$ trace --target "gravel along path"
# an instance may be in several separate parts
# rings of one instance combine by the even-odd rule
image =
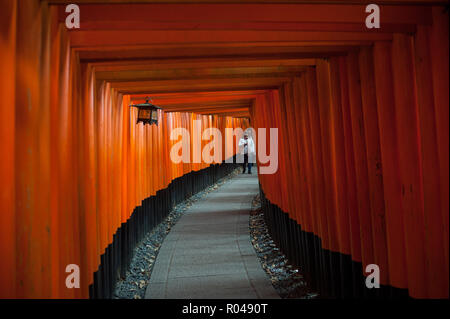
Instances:
[[[300,269],[289,263],[286,257],[275,244],[271,238],[264,220],[264,215],[261,209],[260,198],[258,194],[253,200],[249,224],[251,240],[262,267],[270,278],[273,286],[282,299],[314,299],[318,297],[317,293],[310,291]]]
[[[242,169],[239,167],[230,174],[204,190],[194,195],[185,201],[175,206],[166,219],[145,236],[141,243],[134,249],[134,256],[131,263],[130,268],[127,272],[125,278],[121,278],[116,284],[114,295],[113,299],[144,299],[146,289],[150,279],[152,270],[160,247],[164,239],[171,229],[189,207],[195,202],[206,196],[207,194],[216,190],[222,185],[235,176],[241,173]]]

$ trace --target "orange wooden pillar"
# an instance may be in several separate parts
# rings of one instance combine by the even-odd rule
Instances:
[[[299,153],[300,159],[299,167],[300,171],[299,182],[300,191],[304,194],[302,200],[303,204],[301,205],[303,222],[302,223],[304,231],[312,233],[316,232],[316,225],[315,216],[312,212],[316,199],[314,195],[314,192],[311,186],[314,181],[311,153],[311,147],[309,127],[309,123],[307,119],[307,94],[305,93],[306,87],[305,73],[300,76],[295,78],[293,84],[293,96],[295,103],[295,114],[296,132],[297,148]]]
[[[318,203],[320,207],[317,207],[318,223],[318,235],[323,241],[328,242],[327,225],[327,221],[325,217],[326,211],[325,204],[322,198],[324,191],[324,178],[321,146],[320,127],[318,113],[317,90],[315,69],[311,68],[307,70],[306,83],[306,87],[308,94],[308,111],[311,133],[313,161],[317,175],[316,177],[316,196],[320,199]]]
[[[435,109],[436,136],[437,140],[440,176],[441,209],[443,222],[444,238],[443,244],[444,248],[444,255],[445,269],[443,281],[448,284],[449,280],[449,212],[449,148],[449,81],[449,12],[441,7],[433,7],[432,10],[433,23],[430,30],[429,39],[429,45],[433,84],[433,97]],[[448,298],[448,286],[444,295]]]
[[[289,186],[291,190],[299,190],[298,196],[294,196],[296,192],[292,192],[291,203],[291,218],[295,223],[289,223],[290,237],[290,241],[289,246],[298,248],[295,250],[290,248],[291,254],[295,258],[295,262],[304,266],[306,257],[302,255],[306,250],[303,239],[299,234],[298,229],[304,230],[306,220],[307,208],[307,192],[302,182],[305,178],[306,172],[302,168],[304,165],[303,157],[304,153],[300,151],[301,145],[301,136],[298,134],[299,122],[297,122],[298,116],[298,107],[297,102],[294,98],[294,79],[287,83],[286,82],[283,88],[286,106],[286,125],[288,133],[286,140],[289,146],[290,160],[289,166],[290,173],[288,177],[290,180]]]
[[[307,84],[307,74],[304,73],[294,81],[294,96],[298,104],[296,107],[297,123],[298,127],[299,150],[304,162],[303,168],[301,172],[302,192],[307,193],[306,202],[302,208],[306,210],[303,214],[305,219],[304,226],[305,233],[303,234],[305,251],[305,265],[307,278],[313,289],[317,289],[321,281],[320,277],[321,253],[318,243],[315,239],[319,233],[319,217],[317,213],[322,206],[323,201],[317,190],[318,178],[317,166],[314,161],[314,155],[312,146],[311,133],[309,114]]]
[[[267,108],[266,104],[267,102],[267,95],[257,97],[255,106],[254,117],[252,117],[252,123],[254,128],[258,130],[260,128],[267,127],[268,123],[266,118]],[[258,171],[259,177],[258,177],[266,197],[269,198],[269,186],[266,182],[268,176],[260,174],[261,166],[265,165],[262,164],[259,155],[263,151],[259,148],[257,159]],[[265,130],[266,137],[266,141],[265,145],[266,149],[266,154],[268,153],[269,149],[268,150],[269,144],[269,133]],[[259,132],[257,138],[257,143],[261,137]],[[258,143],[256,147],[259,147]]]
[[[78,105],[80,111],[78,126],[80,132],[82,133],[80,137],[81,144],[80,154],[80,171],[87,172],[81,176],[81,181],[80,193],[81,201],[80,208],[81,212],[80,221],[80,228],[84,230],[82,233],[80,246],[86,255],[85,259],[86,267],[82,274],[82,283],[92,284],[93,274],[97,269],[100,259],[100,246],[98,241],[99,231],[98,227],[99,219],[97,215],[97,204],[96,189],[97,177],[95,173],[95,129],[94,122],[93,89],[94,81],[92,69],[85,67],[80,75],[83,85],[79,90],[84,98],[80,101]]]
[[[302,116],[302,112],[304,112],[306,99],[306,94],[304,97],[300,92],[300,77],[295,77],[291,84],[293,109],[292,114],[294,122],[293,130],[295,135],[296,149],[298,161],[297,166],[298,175],[296,188],[300,191],[301,196],[297,199],[301,201],[297,204],[299,223],[301,227],[301,233],[299,234],[299,238],[301,250],[299,253],[302,259],[301,264],[305,271],[306,272],[310,273],[311,265],[310,259],[313,258],[313,254],[308,243],[308,233],[313,233],[311,213],[311,191],[308,186],[310,178],[309,176],[311,172],[306,142],[307,138],[302,134],[304,126],[304,119]]]
[[[368,176],[368,172],[366,156],[366,147],[364,125],[361,96],[360,79],[358,64],[358,57],[356,52],[351,52],[347,57],[347,71],[349,95],[349,103],[351,126],[353,141],[355,176],[356,185],[360,230],[362,266],[361,273],[364,273],[366,265],[374,263],[373,234],[372,227],[370,204]],[[361,283],[362,287],[365,284]]]
[[[283,207],[283,190],[281,186],[282,181],[281,178],[281,171],[280,167],[282,159],[281,151],[281,147],[279,145],[278,150],[278,168],[275,174],[263,176],[266,178],[267,198],[277,205],[281,208]],[[276,113],[274,97],[274,93],[275,92],[271,91],[265,95],[265,115],[264,120],[266,131],[266,149],[269,150],[270,132],[270,128],[279,128],[277,120]],[[278,139],[282,138],[281,137],[280,130],[278,133]]]
[[[60,299],[62,290],[61,280],[63,271],[60,265],[60,235],[58,207],[59,205],[59,194],[58,179],[59,173],[58,166],[58,147],[57,143],[59,114],[60,92],[63,74],[67,66],[63,65],[61,56],[67,53],[64,49],[64,40],[62,28],[59,28],[57,23],[51,24],[51,61],[58,61],[50,66],[50,74],[49,76],[52,80],[50,84],[50,162],[52,169],[50,176],[50,192],[52,195],[50,198],[50,206],[51,222],[50,226],[51,232],[51,263],[50,265],[52,274],[51,289],[51,297]]]
[[[318,94],[318,90],[316,74],[316,69],[312,67],[307,69],[306,78],[306,86],[308,97],[308,112],[311,130],[311,139],[313,159],[315,170],[317,174],[316,179],[316,195],[319,200],[317,209],[315,213],[318,215],[318,231],[317,235],[320,239],[315,249],[319,254],[318,258],[320,270],[318,271],[319,279],[319,286],[322,291],[328,291],[329,283],[329,277],[321,275],[326,273],[328,265],[328,261],[325,257],[322,249],[327,249],[329,244],[328,224],[327,215],[327,208],[323,197],[326,191],[325,184],[326,183],[323,164],[322,147],[322,142],[319,111]]]
[[[266,127],[266,121],[265,117],[266,109],[266,97],[263,95],[259,95],[255,97],[255,102],[250,111],[251,117],[251,126],[255,129],[257,133],[257,137],[256,146],[258,150],[256,159],[258,174],[259,174],[258,178],[261,186],[265,194],[267,191],[265,179],[266,175],[260,174],[261,166],[262,166],[261,159],[259,155],[262,151],[259,146],[258,142],[261,137],[258,130],[262,128]],[[269,142],[269,138],[267,130],[265,131],[266,139],[265,147],[266,155],[268,152]],[[233,145],[235,145],[235,141],[233,141]]]
[[[318,59],[316,67],[318,94],[318,100],[322,148],[322,157],[325,180],[325,202],[327,223],[328,227],[327,230],[329,241],[323,244],[323,249],[328,250],[327,273],[329,271],[330,293],[335,296],[338,294],[338,288],[340,284],[339,256],[335,253],[340,251],[339,244],[336,204],[336,186],[335,159],[333,156],[333,129],[331,108],[332,104],[330,93],[330,72],[328,60]]]
[[[48,178],[50,173],[49,148],[49,125],[48,92],[47,81],[41,81],[41,72],[47,72],[46,50],[41,45],[41,35],[43,31],[42,21],[47,18],[46,13],[40,11],[39,3],[33,2],[18,2],[16,63],[16,77],[15,152],[15,205],[16,227],[16,272],[17,276],[16,285],[16,297],[49,297],[51,278],[49,256],[50,241],[49,188]]]
[[[280,105],[281,125],[279,128],[281,129],[281,140],[285,148],[286,153],[283,154],[284,157],[283,162],[286,168],[285,182],[288,189],[288,208],[287,212],[290,218],[294,220],[298,223],[300,223],[297,213],[297,209],[300,205],[300,202],[291,190],[298,188],[299,171],[297,165],[299,162],[297,146],[296,141],[297,137],[294,130],[295,118],[294,107],[292,99],[292,90],[291,83],[285,83],[280,92],[281,101]],[[300,198],[304,195],[302,194]]]
[[[422,176],[424,203],[424,230],[426,262],[428,265],[429,274],[427,282],[428,297],[437,298],[448,295],[448,267],[446,267],[446,245],[441,244],[449,241],[446,237],[445,222],[445,218],[442,214],[442,206],[440,175],[441,175],[439,163],[438,146],[435,105],[433,95],[433,83],[431,62],[429,44],[429,31],[430,27],[419,26],[414,40],[414,44],[416,79],[418,110],[418,118],[419,122],[422,168],[423,171]]]
[[[83,272],[86,268],[85,259],[78,246],[84,237],[83,228],[80,229],[79,206],[78,198],[76,194],[78,190],[79,164],[79,154],[75,149],[74,145],[79,145],[78,140],[80,133],[77,124],[79,111],[72,94],[74,90],[71,85],[78,74],[73,73],[73,65],[70,61],[70,50],[65,29],[56,23],[57,15],[56,8],[51,8],[50,29],[51,54],[49,58],[52,62],[49,68],[50,75],[45,77],[49,79],[50,107],[49,124],[49,160],[50,170],[48,183],[50,188],[49,200],[51,220],[50,230],[51,240],[51,298],[67,298],[82,297],[82,292],[78,289],[68,289],[65,284],[65,279],[69,274],[65,272],[68,264],[77,264],[80,268],[82,282],[85,277]]]
[[[333,168],[335,179],[335,184],[334,189],[335,193],[335,202],[337,229],[337,233],[339,241],[340,266],[340,291],[336,292],[343,297],[350,297],[352,293],[352,276],[351,253],[349,212],[347,179],[346,162],[345,135],[344,135],[343,104],[342,93],[339,59],[338,57],[332,57],[329,62],[330,82],[331,114],[331,128]]]
[[[339,74],[341,95],[342,114],[345,156],[345,166],[347,186],[347,196],[349,224],[351,256],[351,260],[358,263],[362,262],[361,251],[361,243],[360,226],[359,209],[357,193],[356,171],[355,164],[353,136],[352,127],[350,103],[347,61],[347,57],[339,57]],[[361,295],[361,287],[358,283],[360,276],[360,269],[355,269],[353,262],[352,265],[352,288],[352,295],[356,297]]]
[[[323,194],[325,197],[326,217],[328,226],[326,230],[329,240],[323,244],[325,249],[333,251],[339,251],[339,244],[337,235],[335,197],[335,175],[333,171],[333,165],[331,133],[331,112],[330,87],[329,66],[328,62],[320,58],[317,62],[316,69],[318,97],[318,106],[320,123],[322,152],[322,159],[325,181],[325,193]]]
[[[285,108],[281,104],[281,99],[279,91],[272,91],[270,95],[271,99],[272,107],[272,117],[274,120],[274,127],[278,129],[278,136],[279,164],[278,163],[279,176],[278,174],[280,191],[279,203],[279,207],[285,212],[289,212],[289,190],[288,186],[286,182],[288,172],[287,168],[286,155],[287,148],[286,147],[286,142],[283,137],[287,137],[287,132],[285,129],[286,124],[283,120],[283,111],[281,111]]]
[[[374,68],[372,48],[368,47],[361,47],[359,54],[359,65],[361,85],[361,92],[365,141],[366,149],[366,157],[368,173],[369,193],[374,255],[374,263],[377,264],[380,270],[380,283],[385,285],[389,283],[389,272],[387,250],[387,239],[384,197],[383,188],[383,177],[381,157],[378,119],[375,82],[373,74]]]
[[[395,33],[393,41],[392,56],[394,96],[395,102],[399,157],[400,163],[399,167],[402,191],[402,205],[404,209],[405,242],[408,287],[411,297],[422,298],[427,297],[426,280],[428,271],[425,264],[424,229],[423,193],[421,160],[420,149],[417,98],[417,94],[414,81],[415,77],[413,61],[412,37]]]
[[[347,183],[345,161],[345,154],[342,106],[339,70],[339,59],[332,57],[329,62],[330,84],[331,126],[331,143],[333,164],[333,173],[335,176],[335,184],[334,189],[335,193],[335,207],[337,215],[337,233],[339,240],[339,251],[347,255],[351,253],[350,244],[350,236],[348,219],[347,188]]]
[[[2,76],[0,79],[0,93],[2,97],[2,107],[0,107],[0,151],[2,155],[2,161],[0,167],[0,179],[3,185],[0,191],[0,238],[0,254],[1,258],[0,267],[0,298],[14,298],[16,294],[16,243],[15,180],[15,97],[16,75],[15,71],[16,59],[17,1],[11,0],[2,2],[2,9],[0,12],[0,21],[2,21],[0,28],[0,68],[2,71]]]
[[[383,176],[383,184],[385,207],[387,246],[387,251],[389,263],[389,284],[394,287],[407,289],[407,276],[405,260],[405,245],[403,215],[404,213],[401,198],[401,183],[399,169],[399,165],[398,142],[396,128],[396,116],[393,86],[391,54],[391,43],[387,42],[376,42],[374,48],[374,63],[377,67],[373,69],[376,87],[376,92],[377,108],[380,137],[380,146]]]
[[[282,250],[287,251],[290,247],[288,240],[290,237],[290,231],[288,227],[288,218],[292,216],[292,194],[289,189],[292,189],[290,175],[292,175],[290,150],[290,144],[288,140],[289,135],[287,119],[288,106],[286,105],[285,94],[284,90],[281,88],[280,90],[273,92],[272,96],[274,105],[274,110],[275,126],[278,130],[278,140],[280,180],[281,195],[279,207],[280,207],[283,213],[279,212],[276,215],[275,225],[277,226],[277,231],[276,241]],[[281,236],[282,231],[286,232]]]

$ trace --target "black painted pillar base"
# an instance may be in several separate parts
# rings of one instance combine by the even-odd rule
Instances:
[[[271,236],[275,243],[293,264],[301,269],[310,288],[315,291],[319,292],[321,298],[365,298],[398,299],[409,298],[407,289],[401,289],[383,285],[378,288],[369,289],[366,286],[361,262],[357,262],[352,260],[350,255],[343,254],[338,252],[333,252],[322,247],[321,239],[313,233],[304,231],[298,223],[292,219],[276,205],[267,200],[260,185],[261,205],[265,220]]]

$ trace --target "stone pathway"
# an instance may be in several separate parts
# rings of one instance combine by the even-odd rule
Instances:
[[[255,174],[240,174],[192,205],[175,225],[165,239],[158,254],[145,295],[149,299],[159,299],[163,298],[184,299],[271,298],[279,298],[268,277],[263,270],[250,241],[249,228],[249,213],[253,197],[258,193],[258,180]]]

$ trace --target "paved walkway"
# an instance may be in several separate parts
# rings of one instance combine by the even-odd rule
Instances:
[[[268,277],[263,270],[252,246],[249,233],[249,211],[251,207],[251,201],[258,191],[258,184],[257,175],[241,174],[235,177],[191,206],[172,229],[163,242],[156,260],[146,294],[146,299],[166,298],[185,299],[270,298],[279,298]]]

